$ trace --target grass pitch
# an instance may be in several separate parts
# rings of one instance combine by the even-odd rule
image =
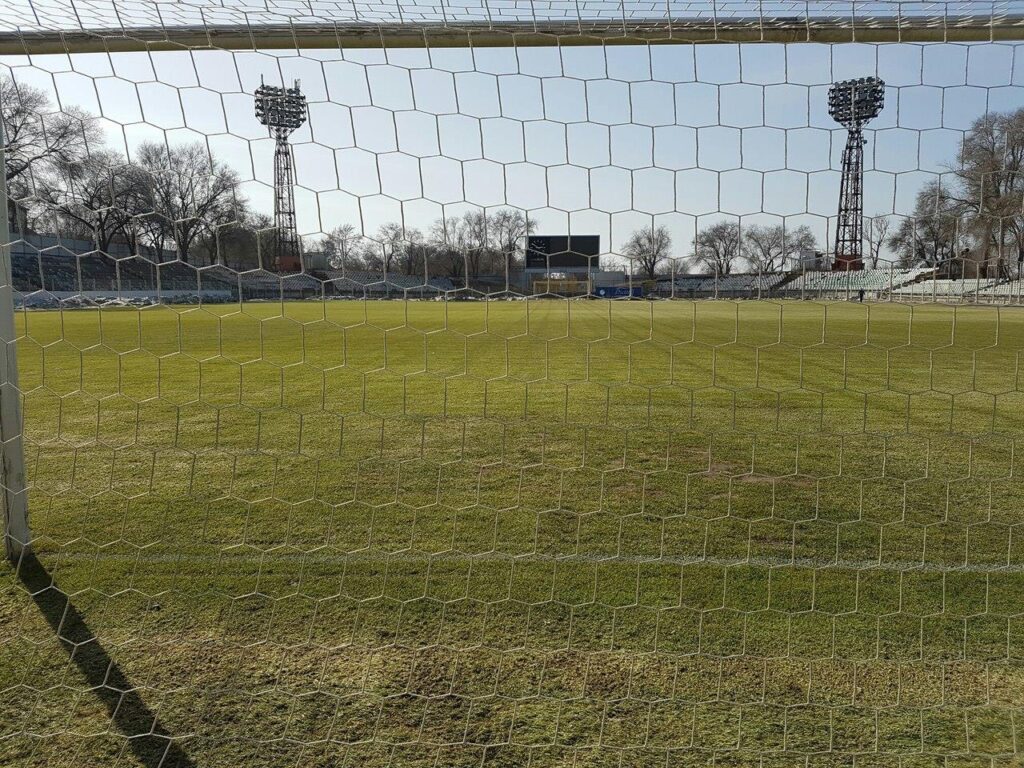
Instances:
[[[538,300],[511,303],[349,302],[25,313],[19,356],[37,563],[0,567],[0,764],[19,766],[946,766],[1019,765],[1017,725],[1024,702],[1024,484],[1021,479],[1023,309],[781,302],[565,302]]]

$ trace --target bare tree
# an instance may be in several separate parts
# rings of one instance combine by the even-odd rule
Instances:
[[[655,227],[650,227],[634,231],[623,248],[623,254],[634,262],[639,272],[649,279],[654,279],[659,265],[662,261],[670,257],[672,242],[671,236],[667,228],[663,226]]]
[[[865,224],[864,235],[868,265],[874,269],[878,267],[882,252],[889,241],[892,219],[886,215],[880,215],[868,219]]]
[[[442,255],[441,259],[446,265],[441,269],[454,279],[470,279],[478,277],[491,262],[491,257],[496,254],[491,242],[487,216],[481,211],[467,211],[462,216],[436,220],[431,229],[431,240]]]
[[[1024,223],[1020,214],[1024,205],[1024,108],[1006,113],[987,113],[974,122],[962,141],[954,170],[962,188],[953,191],[968,217],[974,243],[972,258],[980,271],[988,272],[990,267],[1005,267],[1008,244],[1024,245]]]
[[[535,231],[535,223],[518,210],[503,208],[490,215],[488,228],[491,241],[502,261],[502,266],[506,276],[524,251],[524,242],[526,237]]]
[[[241,204],[236,195],[238,177],[236,172],[210,156],[201,142],[172,148],[155,142],[140,145],[137,154],[137,163],[144,172],[144,192],[141,202],[151,244],[160,249],[168,241],[174,241],[180,260],[188,262],[192,248],[200,238],[210,235],[217,226],[237,220]]]
[[[927,183],[917,194],[913,216],[901,219],[895,231],[888,239],[888,246],[899,258],[901,264],[905,266],[925,265],[932,266],[954,259],[967,246],[969,226],[965,225],[968,214],[965,207],[951,192],[949,186],[935,180]]]
[[[786,260],[790,255],[802,250],[817,248],[816,238],[808,226],[802,225],[787,230],[783,225],[753,225],[745,228],[742,233],[742,254],[750,264],[752,269],[759,273],[772,273],[781,271],[785,268]]]
[[[194,249],[194,255],[204,257],[209,263],[227,266],[237,271],[253,270],[258,268],[268,260],[265,256],[261,261],[261,249],[271,248],[273,225],[273,218],[265,213],[256,213],[241,207],[236,213],[236,220],[216,225],[198,241]]]
[[[34,187],[33,176],[53,162],[70,162],[82,159],[90,148],[98,148],[102,145],[101,134],[90,115],[73,107],[56,112],[44,90],[21,84],[10,78],[0,77],[0,118],[3,127],[4,171],[9,197],[8,215],[11,221],[12,231],[25,231],[26,212],[18,206],[16,201],[29,195]]]
[[[101,143],[101,133],[88,114],[75,108],[68,108],[62,111],[54,110],[46,93],[38,88],[19,84],[9,78],[0,78],[0,115],[3,121],[5,176],[8,183],[27,174],[35,167],[44,162],[53,160],[67,162],[81,158],[90,147],[98,148]]]
[[[357,253],[358,237],[356,227],[349,223],[337,226],[325,234],[321,242],[321,247],[330,265],[335,268],[342,268],[351,266],[351,257]]]
[[[404,230],[401,224],[397,222],[388,222],[381,225],[373,236],[367,239],[363,245],[362,254],[368,268],[385,273],[392,273],[395,260],[401,249],[404,238]]]
[[[483,211],[466,211],[460,219],[460,226],[462,230],[461,238],[464,243],[467,275],[469,279],[477,278],[484,270],[484,266],[489,260],[491,252],[490,236],[487,217]]]
[[[415,228],[407,228],[404,232],[403,238],[398,245],[395,252],[395,258],[401,271],[408,276],[424,276],[426,272],[427,247],[423,233]]]
[[[99,250],[107,253],[115,237],[131,244],[131,222],[141,176],[117,154],[108,150],[98,150],[82,157],[70,159],[55,158],[52,163],[53,168],[42,176],[37,187],[37,193],[47,212],[52,214],[54,227],[59,232],[69,231],[92,241]]]
[[[742,256],[742,242],[739,223],[730,221],[720,221],[698,232],[693,242],[694,251],[689,260],[692,267],[708,269],[719,275],[728,275]]]
[[[467,272],[467,262],[466,253],[468,249],[468,245],[465,228],[459,218],[439,219],[434,222],[430,234],[432,258],[437,268],[438,273],[448,277],[457,284],[464,283]]]

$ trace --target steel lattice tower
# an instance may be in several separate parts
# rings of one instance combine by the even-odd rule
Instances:
[[[258,120],[267,127],[275,142],[274,169],[274,234],[270,251],[272,268],[280,272],[296,272],[302,270],[301,251],[297,230],[294,197],[294,170],[289,138],[291,134],[305,123],[307,112],[306,101],[296,80],[292,88],[275,87],[263,84],[255,91],[255,114]]]
[[[863,149],[866,142],[863,135],[863,127],[880,112],[884,104],[884,82],[875,76],[834,83],[829,92],[829,114],[849,131],[842,159],[842,170],[833,265],[834,270],[858,270],[863,268]]]

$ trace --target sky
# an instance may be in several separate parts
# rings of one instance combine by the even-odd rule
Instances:
[[[244,179],[242,190],[257,210],[270,212],[273,144],[253,115],[252,93],[262,80],[277,85],[298,79],[309,102],[309,122],[293,135],[299,231],[309,240],[345,222],[369,236],[389,220],[426,232],[435,219],[474,209],[508,206],[526,210],[542,234],[600,234],[604,252],[617,252],[635,228],[666,225],[673,236],[675,257],[686,257],[696,230],[726,216],[751,224],[809,225],[825,246],[832,237],[845,132],[827,115],[827,89],[834,80],[873,75],[887,82],[885,109],[867,130],[865,204],[867,215],[910,214],[920,185],[949,168],[965,130],[983,113],[1024,107],[1024,49],[1013,43],[980,44],[786,45],[773,44],[409,50],[199,51],[0,57],[0,72],[47,91],[56,105],[81,107],[99,116],[109,146],[129,154],[142,141],[203,142]]]

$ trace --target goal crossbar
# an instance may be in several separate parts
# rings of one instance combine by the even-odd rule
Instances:
[[[1024,40],[1024,15],[997,15],[905,17],[785,18],[754,17],[718,19],[708,18],[674,20],[596,20],[477,22],[346,23],[317,21],[286,24],[235,25],[188,25],[144,27],[12,30],[0,31],[0,55],[33,55],[78,52],[119,52],[155,50],[208,49],[243,50],[271,49],[505,47],[719,43],[794,43],[977,42]]]

